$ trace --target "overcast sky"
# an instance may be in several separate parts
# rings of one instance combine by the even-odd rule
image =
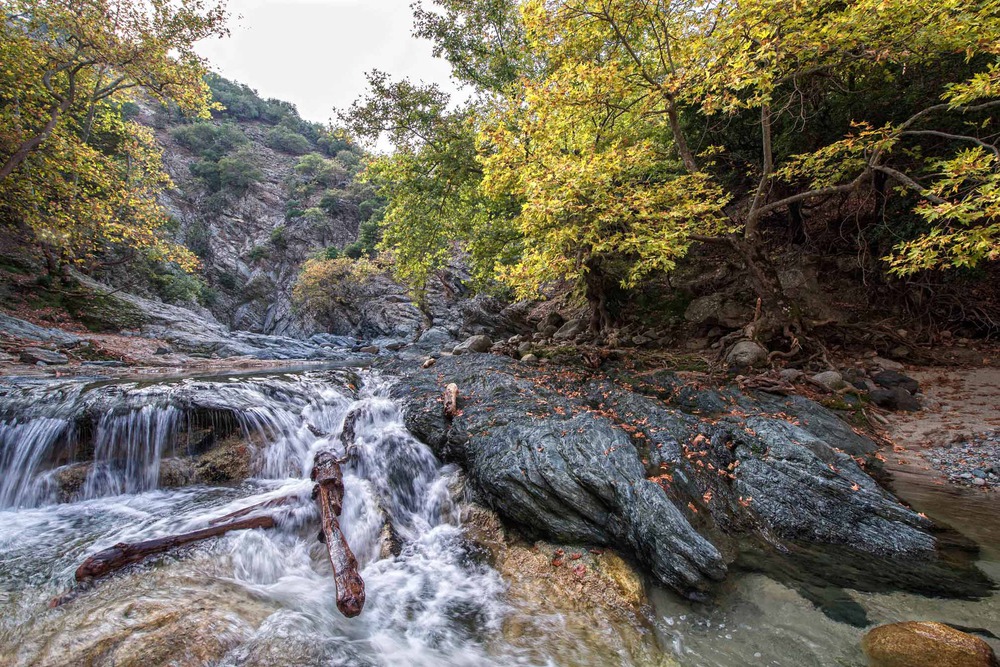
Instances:
[[[412,18],[409,6],[411,0],[229,0],[231,38],[202,42],[198,51],[209,60],[214,70],[226,77],[247,84],[264,96],[293,102],[305,119],[324,123],[333,117],[333,109],[347,106],[365,90],[364,72],[379,68],[396,77],[406,76],[416,80],[434,81],[452,90],[447,62],[432,57],[430,42],[411,37]]]

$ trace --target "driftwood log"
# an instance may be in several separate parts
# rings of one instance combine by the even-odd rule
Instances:
[[[118,543],[87,558],[75,572],[77,588],[52,600],[50,606],[55,607],[69,601],[96,581],[147,558],[182,546],[222,535],[237,530],[274,527],[276,523],[274,516],[257,512],[269,510],[294,502],[296,495],[271,499],[233,512],[210,521],[207,528],[182,534],[157,538],[135,543]],[[321,539],[325,543],[334,574],[337,591],[337,607],[347,618],[361,614],[365,600],[365,586],[358,570],[358,563],[341,530],[339,523],[344,494],[344,487],[340,463],[335,455],[328,451],[321,451],[315,455],[312,478],[315,483],[313,495],[318,504],[322,524]]]
[[[364,582],[358,571],[358,563],[341,530],[338,517],[341,515],[344,492],[342,473],[339,461],[333,453],[328,451],[320,451],[315,455],[312,478],[315,483],[314,495],[320,510],[322,527],[321,538],[325,544],[333,571],[337,592],[337,607],[345,617],[353,617],[361,614],[365,601],[365,591]]]
[[[256,516],[237,520],[188,533],[158,538],[132,544],[119,543],[87,558],[76,571],[75,576],[77,583],[81,584],[105,577],[131,564],[140,562],[146,558],[184,545],[219,536],[231,531],[260,528],[271,528],[276,524],[273,516]]]

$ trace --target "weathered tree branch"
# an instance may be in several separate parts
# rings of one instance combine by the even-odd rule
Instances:
[[[332,452],[324,450],[315,454],[312,478],[315,483],[314,493],[321,515],[322,526],[321,537],[326,546],[330,562],[333,569],[337,593],[337,608],[347,617],[354,617],[360,614],[365,602],[365,589],[364,582],[358,571],[358,563],[341,530],[338,519],[341,512],[344,493],[344,488],[341,469],[337,458]]]

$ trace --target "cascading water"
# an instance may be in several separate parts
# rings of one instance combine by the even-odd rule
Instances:
[[[10,642],[44,596],[66,586],[76,565],[86,555],[120,541],[132,541],[204,527],[213,518],[272,497],[299,494],[304,501],[284,513],[276,530],[237,532],[200,548],[226,563],[217,576],[274,611],[254,630],[242,629],[238,645],[228,652],[222,664],[477,665],[493,663],[484,640],[498,632],[505,609],[500,575],[473,558],[463,538],[451,492],[458,471],[440,464],[429,450],[407,432],[396,405],[386,397],[387,383],[371,375],[356,395],[346,377],[320,373],[218,381],[188,380],[170,384],[100,386],[81,392],[46,394],[41,386],[25,388],[20,416],[7,418],[1,428],[4,512],[0,512],[0,603],[5,598],[18,610],[0,620],[0,654],[14,649],[15,664],[60,664],[50,640]],[[159,462],[175,453],[190,426],[192,408],[224,410],[236,417],[245,435],[257,435],[262,447],[256,452],[260,476],[235,488],[192,487],[156,491]],[[319,448],[343,449],[341,434],[348,416],[353,436],[344,473],[346,492],[341,526],[361,565],[369,599],[362,617],[348,621],[336,611],[334,583],[315,537],[319,516],[309,499],[311,459]],[[72,457],[87,448],[78,433],[82,417],[111,402],[115,406],[93,425],[90,469],[78,501],[51,506],[53,471],[74,463]],[[68,613],[116,595],[111,581],[87,599],[67,604]],[[41,576],[45,582],[40,591],[25,588],[25,581],[38,584]],[[48,397],[48,410],[38,407]]]
[[[606,609],[590,607],[546,604],[549,558],[530,545],[518,547],[542,566],[519,581],[516,568],[533,561],[528,557],[504,568],[505,581],[463,536],[461,476],[408,433],[397,406],[388,397],[388,381],[368,372],[318,371],[144,382],[94,383],[23,380],[0,385],[0,667],[84,665],[254,667],[295,665],[372,666],[492,665],[710,667],[862,664],[858,629],[830,619],[792,589],[761,574],[734,574],[711,604],[695,605],[657,589],[651,595],[655,617],[608,625]],[[131,542],[203,528],[213,519],[267,500],[297,495],[299,502],[283,505],[275,529],[234,532],[112,576],[58,609],[48,609],[48,600],[65,592],[83,558],[120,541]],[[335,589],[323,545],[317,542],[318,517],[308,477],[315,452],[322,447],[344,453],[345,498],[340,524],[362,567],[368,599],[362,616],[347,620],[335,609]],[[212,433],[230,433],[252,446],[255,477],[235,485],[162,488],[162,473],[171,457],[197,456],[214,444]],[[1000,616],[1000,599],[943,601],[906,594],[846,592],[880,621],[931,617],[970,627],[986,627]],[[67,495],[65,474],[73,472],[80,483]],[[1000,579],[996,559],[981,565]]]

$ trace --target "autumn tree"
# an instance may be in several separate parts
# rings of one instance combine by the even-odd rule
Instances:
[[[436,86],[391,80],[383,72],[369,74],[369,92],[342,116],[353,135],[373,141],[381,137],[392,144],[394,152],[371,160],[363,176],[387,202],[383,215],[381,248],[392,255],[395,275],[421,291],[432,274],[446,266],[459,246],[469,254],[475,278],[483,285],[494,277],[498,266],[517,254],[517,236],[510,224],[509,200],[492,197],[482,189],[482,167],[477,158],[476,145],[477,109],[471,105],[452,110],[449,96]]]
[[[900,0],[861,0],[845,3],[803,0],[704,1],[618,0],[531,0],[523,9],[534,49],[544,49],[557,67],[534,87],[555,100],[564,96],[558,72],[568,67],[613,70],[619,98],[643,118],[632,124],[634,128],[668,126],[673,154],[688,176],[705,178],[709,173],[726,186],[728,228],[739,234],[709,235],[689,226],[686,239],[677,239],[682,250],[692,240],[724,242],[741,253],[768,315],[745,333],[753,337],[770,337],[790,323],[803,326],[780,293],[780,286],[762,248],[761,225],[768,217],[823,198],[843,197],[890,182],[922,200],[916,207],[931,225],[928,234],[898,248],[893,260],[896,271],[987,258],[992,235],[991,172],[996,150],[988,140],[992,87],[996,72],[991,65],[966,82],[941,81],[937,93],[944,99],[887,119],[866,118],[865,108],[824,134],[824,139],[804,152],[792,137],[822,122],[811,102],[813,95],[837,95],[839,90],[869,92],[859,86],[897,86],[915,71],[960,54],[972,66],[996,51],[999,9],[995,1],[938,0],[916,4]],[[706,150],[723,164],[722,146],[704,146],[714,124],[731,130],[752,122],[757,130],[758,155],[738,167],[752,177],[750,182],[712,169],[696,152]],[[686,203],[708,205],[718,196],[691,189]],[[956,117],[970,124],[961,132],[953,130]],[[933,158],[929,149],[952,155]],[[536,187],[552,176],[537,175]]]
[[[7,221],[30,228],[49,256],[61,261],[86,255],[105,242],[140,247],[190,268],[194,256],[166,242],[159,231],[166,219],[155,198],[170,183],[161,167],[159,151],[149,131],[123,117],[122,106],[138,93],[153,101],[177,105],[185,113],[208,118],[211,102],[204,65],[193,49],[194,42],[210,36],[225,34],[225,11],[223,5],[208,5],[202,0],[11,0],[4,3],[0,35],[0,200]]]

